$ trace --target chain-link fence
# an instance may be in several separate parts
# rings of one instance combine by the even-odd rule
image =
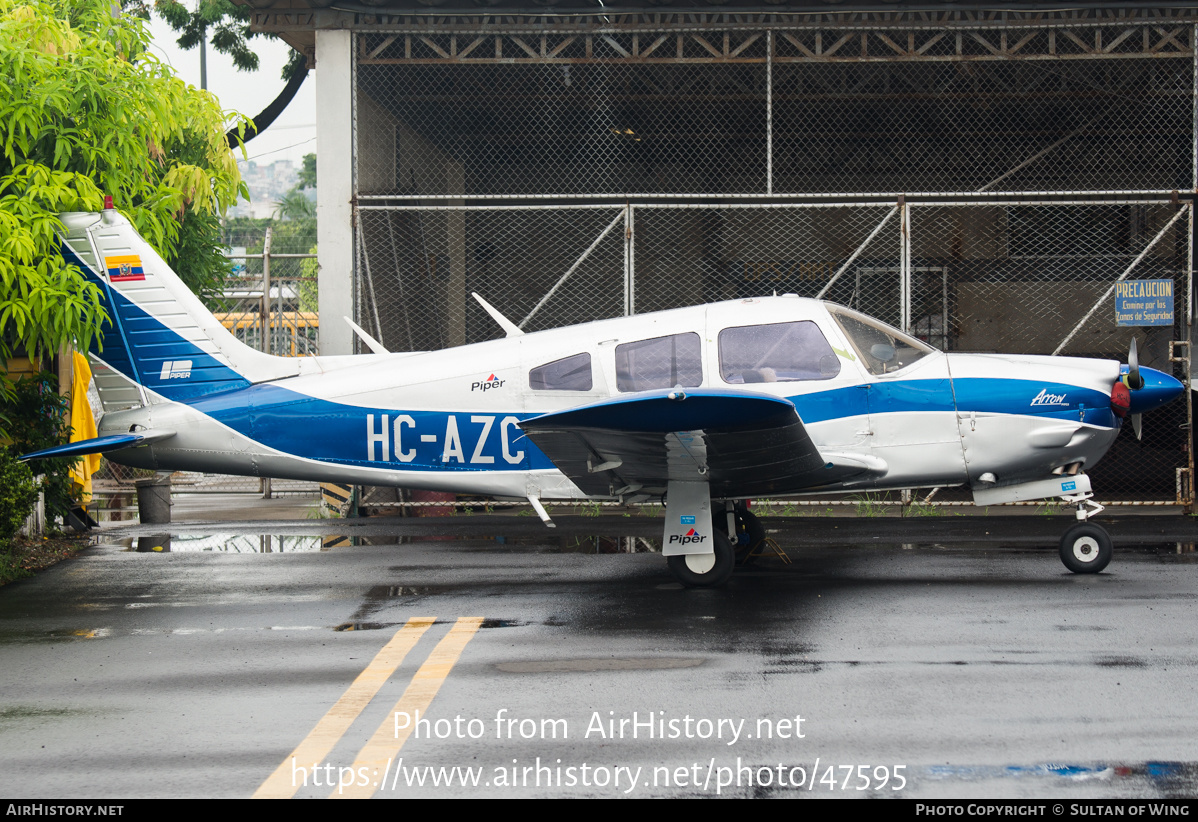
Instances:
[[[672,31],[642,24],[635,33],[528,30],[500,35],[483,26],[475,36],[360,33],[355,105],[357,196],[417,199],[716,195],[763,196],[848,192],[1052,192],[1185,189],[1193,187],[1193,28],[1120,24],[1081,27],[1026,21],[997,30],[957,25],[878,29],[808,25]]]

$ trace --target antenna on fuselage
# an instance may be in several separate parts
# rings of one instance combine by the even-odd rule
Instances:
[[[390,353],[384,346],[372,337],[364,330],[350,319],[348,316],[342,317],[362,341],[374,354],[386,354]]]
[[[505,317],[496,309],[487,302],[477,292],[471,292],[472,296],[479,304],[501,327],[505,332],[508,337],[524,335],[522,334],[526,333]]]

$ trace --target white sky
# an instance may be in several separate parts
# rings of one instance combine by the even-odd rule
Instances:
[[[292,49],[281,41],[256,36],[249,43],[259,54],[259,71],[242,73],[233,66],[231,59],[209,47],[207,54],[208,90],[215,94],[223,108],[234,110],[251,117],[257,114],[281,92],[285,84],[280,75]],[[265,165],[281,159],[291,159],[299,168],[303,155],[316,151],[314,101],[315,77],[310,71],[307,79],[288,107],[270,127],[245,145],[248,158]],[[198,87],[200,83],[199,50],[182,51],[176,44],[178,36],[161,18],[154,17],[150,24],[155,54],[173,67],[180,79]]]

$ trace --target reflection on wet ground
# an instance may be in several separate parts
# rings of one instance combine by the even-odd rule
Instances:
[[[96,538],[95,545],[121,546],[125,551],[141,553],[170,553],[193,552],[249,554],[276,554],[318,552],[347,547],[394,546],[426,541],[420,537],[368,535],[294,535],[235,533],[196,534],[192,533],[164,533],[116,539],[102,535]],[[628,553],[658,553],[661,547],[654,540],[638,537],[625,538],[591,535],[573,535],[552,541],[542,538],[481,537],[473,534],[446,536],[446,540],[467,548],[482,550],[516,550],[532,548],[553,553],[571,553],[583,555],[604,555]],[[947,552],[1000,548],[1013,551],[1048,552],[1053,548],[997,542],[933,542],[901,543],[881,542],[842,544],[822,543],[820,547],[848,550],[896,549]],[[1116,545],[1117,554],[1154,555],[1171,561],[1198,562],[1198,542],[1163,542],[1143,544]],[[789,563],[791,554],[806,547],[801,534],[776,539],[772,547],[755,558],[764,565]]]
[[[1165,798],[1189,798],[1198,793],[1198,764],[1191,762],[1150,761],[1139,763],[1046,764],[971,767],[967,766],[929,766],[924,777],[931,782],[979,783],[1016,780],[1032,782],[1028,787],[1033,789],[1066,791],[1072,787],[1098,783],[1124,797]]]
[[[317,552],[353,545],[356,539],[342,535],[322,536],[254,534],[172,534],[166,533],[125,539],[113,542],[101,537],[96,541],[98,545],[120,545],[127,551],[139,553],[170,553],[195,552],[253,554]]]

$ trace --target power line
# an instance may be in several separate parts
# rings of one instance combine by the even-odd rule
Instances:
[[[246,161],[255,160],[276,153],[284,151],[312,142],[316,139],[315,135],[311,138],[294,144],[269,151],[246,158]]]

